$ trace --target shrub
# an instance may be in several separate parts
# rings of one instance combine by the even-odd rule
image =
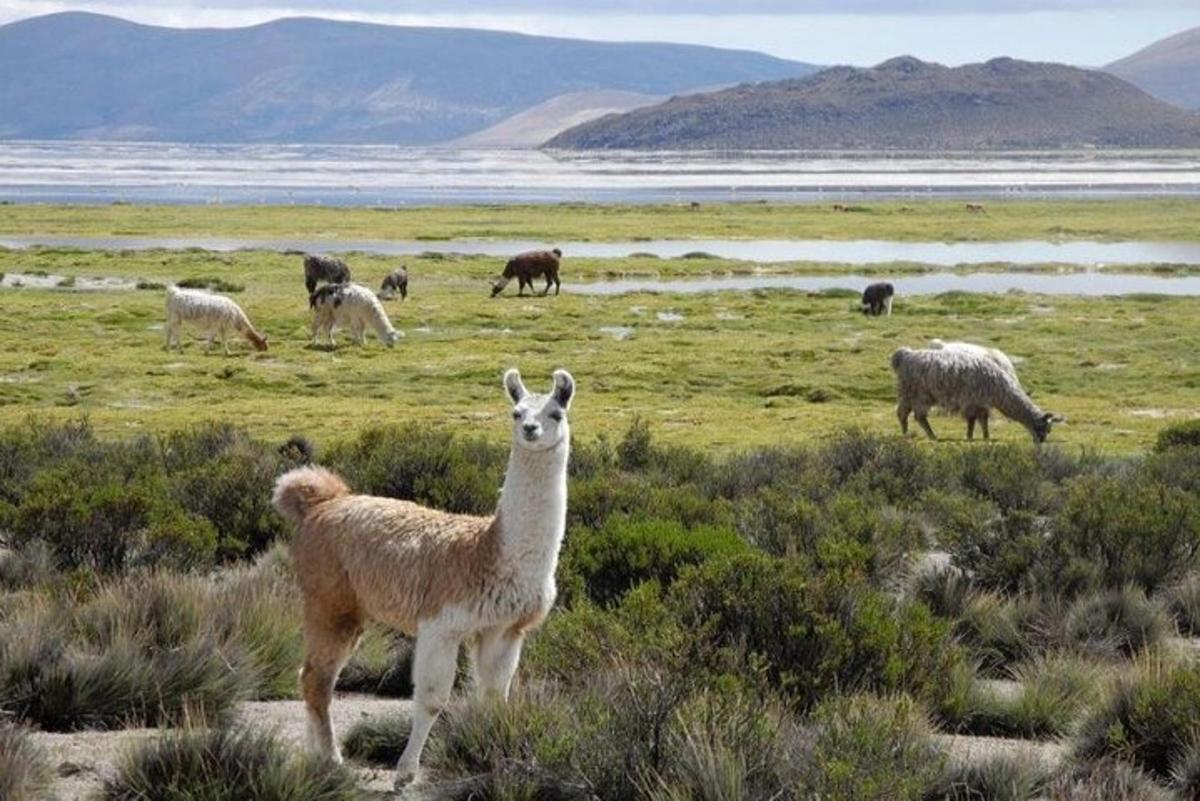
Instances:
[[[1047,766],[1035,755],[1025,752],[992,756],[982,761],[968,761],[956,762],[948,766],[938,783],[925,794],[927,799],[941,801],[1029,801],[1037,797],[1047,781],[1049,772]]]
[[[431,429],[425,425],[371,427],[354,440],[331,448],[326,459],[329,465],[340,471],[354,489],[364,493],[411,500],[451,512],[478,514],[490,514],[496,507],[503,466],[503,451],[481,440],[463,440],[448,432]]]
[[[629,471],[643,470],[650,466],[653,456],[653,444],[649,424],[641,417],[635,416],[631,422],[629,427],[616,447],[616,452],[619,466],[623,469]]]
[[[1193,729],[1186,737],[1186,742],[1180,752],[1176,755],[1171,772],[1171,785],[1183,798],[1190,799],[1200,798],[1200,727]]]
[[[1166,595],[1166,603],[1181,632],[1194,637],[1200,635],[1200,572],[1190,574],[1173,587],[1169,589]]]
[[[412,674],[413,647],[411,640],[378,626],[368,628],[350,659],[339,675],[336,689],[348,692],[361,692],[390,697],[410,697],[413,691]]]
[[[1094,654],[1128,656],[1159,645],[1174,632],[1173,623],[1168,613],[1159,602],[1148,598],[1140,588],[1128,586],[1123,589],[1094,593],[1081,597],[1069,608],[1065,622],[1066,633],[1075,647]]]
[[[1160,430],[1157,436],[1154,449],[1159,453],[1174,448],[1200,446],[1200,420],[1191,420],[1167,426]]]
[[[396,765],[407,743],[411,729],[411,720],[406,716],[395,715],[385,717],[365,718],[354,724],[345,737],[343,743],[344,754],[348,757],[381,766],[391,767]]]
[[[1170,780],[1173,771],[1188,749],[1186,737],[1200,719],[1200,664],[1174,664],[1160,656],[1151,656],[1143,659],[1130,674],[1119,680],[1107,699],[1085,717],[1075,738],[1074,751],[1077,758],[1085,760],[1112,757],[1127,760],[1161,780]]]
[[[1040,462],[1033,450],[1013,445],[1002,445],[997,447],[964,449],[960,454],[960,481],[966,490],[994,504],[1005,517],[1016,512],[1039,514],[1048,509],[1052,489],[1043,476]]]
[[[906,690],[920,695],[938,685],[959,656],[948,637],[948,627],[921,604],[897,604],[888,596],[859,581],[834,575],[810,576],[800,565],[754,553],[702,565],[686,572],[672,589],[671,602],[685,630],[708,637],[716,648],[741,649],[761,657],[770,680],[804,709],[834,689]]]
[[[1069,592],[1090,588],[1107,588],[1133,583],[1149,592],[1175,581],[1196,567],[1200,549],[1200,515],[1193,495],[1180,489],[1138,479],[1084,475],[1067,483],[1062,510],[1057,515],[1044,554],[1044,582]]]
[[[360,798],[355,778],[347,769],[323,761],[294,757],[271,734],[223,730],[185,730],[164,735],[138,749],[127,758],[115,777],[106,780],[99,796],[103,801],[132,801],[149,798],[159,801],[239,801],[252,798],[258,801],[340,801]]]
[[[653,579],[665,587],[670,585],[683,567],[747,551],[747,546],[732,529],[706,526],[688,530],[677,522],[658,519],[631,520],[622,516],[609,518],[600,530],[574,530],[568,543],[565,559],[570,570],[579,574],[585,583],[589,597],[600,604],[608,604],[617,600],[633,586]]]
[[[0,723],[0,799],[7,801],[35,801],[52,797],[50,792],[54,777],[49,761],[43,751],[38,747],[24,730]]]
[[[861,696],[837,697],[825,701],[814,711],[809,741],[801,752],[796,797],[805,798],[855,799],[859,801],[900,801],[923,798],[925,791],[942,775],[943,757],[935,747],[927,721],[909,698],[880,698]]]
[[[1043,794],[1047,801],[1174,801],[1175,796],[1134,767],[1125,762],[1114,759],[1105,759],[1079,765],[1054,777],[1045,787]]]
[[[953,619],[963,617],[974,597],[969,579],[962,570],[952,564],[920,563],[915,566],[909,579],[908,595],[914,600],[924,603],[935,614],[941,617]]]

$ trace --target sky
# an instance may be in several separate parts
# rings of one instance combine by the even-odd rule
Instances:
[[[1162,37],[1200,25],[1200,0],[813,0],[466,0],[140,0],[107,0],[71,2],[56,0],[0,0],[0,24],[54,11],[81,10],[110,14],[145,23],[184,27],[205,26],[226,27],[260,23],[281,17],[303,15],[395,24],[476,27],[546,35],[612,40],[674,41],[756,50],[811,63],[869,65],[903,54],[953,65],[1004,55],[1033,60],[1058,61],[1085,66],[1099,66],[1129,54]]]

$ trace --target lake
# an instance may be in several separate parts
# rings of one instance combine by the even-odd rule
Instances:
[[[381,146],[253,145],[100,142],[17,142],[0,142],[0,201],[18,202],[232,204],[319,204],[353,206],[385,206],[490,203],[754,201],[803,202],[861,197],[1085,197],[1200,194],[1200,151],[1129,152],[1093,151],[1043,153],[955,154],[754,152],[582,152],[467,150]]]

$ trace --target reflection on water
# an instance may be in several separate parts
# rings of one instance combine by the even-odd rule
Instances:
[[[402,256],[437,252],[505,258],[522,251],[554,246],[562,249],[567,258],[622,258],[636,253],[670,259],[698,253],[729,259],[765,263],[796,261],[866,264],[908,262],[946,266],[994,263],[1029,264],[1053,263],[1092,266],[1107,264],[1200,264],[1200,242],[1063,242],[1027,241],[946,243],[861,240],[842,241],[808,240],[659,240],[614,242],[544,242],[529,240],[457,240],[441,242],[401,240],[325,240],[271,239],[257,240],[190,237],[12,237],[0,235],[0,247],[21,248],[36,246],[80,248],[94,250],[128,250],[196,248],[224,252],[251,248],[280,251],[327,252],[357,252]]]
[[[1103,273],[961,273],[939,272],[920,275],[888,278],[899,295],[931,295],[955,291],[975,293],[1000,293],[1022,291],[1036,294],[1098,296],[1112,295],[1155,294],[1182,296],[1200,296],[1200,277],[1163,277],[1139,274]],[[868,284],[882,279],[878,276],[838,274],[837,275],[729,277],[677,280],[624,280],[564,285],[564,292],[592,295],[614,295],[644,292],[689,294],[722,291],[743,291],[761,289],[788,289],[814,292],[827,290],[844,289],[859,292]]]
[[[251,203],[386,206],[409,204],[588,202],[674,202],[770,199],[806,201],[860,196],[1013,195],[1200,194],[1200,153],[1185,151],[1148,152],[1088,151],[1059,153],[945,154],[778,152],[622,152],[586,153],[470,150],[381,146],[244,145],[96,142],[0,142],[0,200],[67,202]]]

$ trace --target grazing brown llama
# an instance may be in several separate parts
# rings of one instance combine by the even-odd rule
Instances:
[[[560,290],[559,269],[562,251],[557,248],[547,251],[532,251],[520,254],[508,261],[499,279],[493,282],[491,297],[497,296],[515,276],[519,282],[519,295],[523,295],[526,284],[532,291],[534,278],[544,276],[546,283],[541,295],[547,295],[552,282],[555,287],[556,296]]]

